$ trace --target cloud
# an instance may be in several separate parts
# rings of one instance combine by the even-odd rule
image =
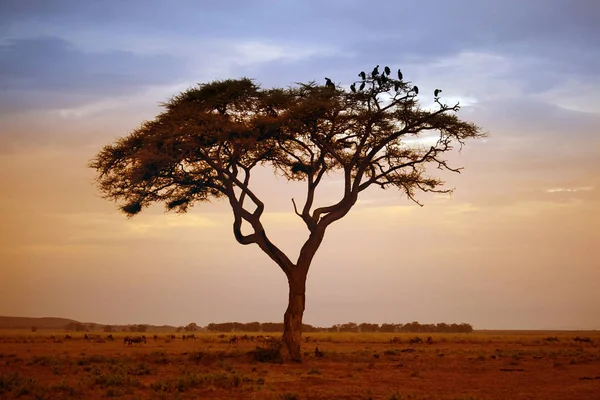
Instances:
[[[172,82],[183,73],[180,60],[168,55],[141,55],[126,51],[117,50],[99,53],[87,52],[74,46],[64,39],[53,37],[41,37],[29,39],[12,39],[0,46],[0,86],[4,89],[0,97],[0,102],[4,110],[25,107],[57,107],[105,97],[130,94],[150,85],[157,85]]]
[[[593,187],[589,186],[585,186],[587,187],[564,188],[555,188],[547,189],[547,192],[550,193],[571,192],[588,191],[593,190]]]

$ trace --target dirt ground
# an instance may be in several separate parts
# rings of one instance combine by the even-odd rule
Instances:
[[[582,333],[543,333],[495,332],[463,334],[310,334],[310,341],[302,344],[305,354],[303,364],[279,363],[274,353],[256,348],[268,347],[262,339],[241,340],[235,345],[228,344],[232,335],[196,334],[197,340],[168,339],[163,333],[156,340],[147,332],[147,343],[128,345],[123,342],[124,334],[114,334],[115,341],[107,340],[104,333],[86,341],[80,332],[65,341],[65,333],[44,333],[0,333],[0,399],[67,399],[71,398],[184,399],[428,399],[436,400],[521,399],[600,400],[600,332]],[[589,338],[590,342],[573,340],[574,336]],[[416,337],[423,339],[420,343],[409,342]]]

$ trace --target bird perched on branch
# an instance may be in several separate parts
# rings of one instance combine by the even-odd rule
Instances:
[[[378,72],[379,65],[377,65],[373,70],[371,75],[373,76],[371,77],[375,77],[379,75],[379,70]]]
[[[390,68],[387,66],[385,66],[384,71],[385,74],[389,76],[391,72]]]
[[[350,88],[353,93],[356,93],[356,87],[354,83],[350,85]]]
[[[360,92],[361,91],[365,88],[365,82],[362,82],[362,83],[359,88]]]
[[[361,80],[366,80],[366,73],[363,71],[362,71],[357,75],[363,79]]]
[[[326,77],[326,82],[325,86],[329,88],[335,89],[335,85],[331,80],[331,79]]]
[[[398,69],[398,80],[402,81],[401,80],[403,79],[403,75],[400,69]]]
[[[437,98],[442,91],[441,89],[435,89],[434,92],[434,97],[436,97]]]
[[[419,88],[416,86],[414,86],[412,90],[414,91],[414,93],[418,95],[419,92]]]

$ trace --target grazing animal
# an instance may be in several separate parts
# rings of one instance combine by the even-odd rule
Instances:
[[[416,344],[418,343],[422,343],[422,339],[419,337],[414,337],[409,340],[410,345]]]
[[[66,336],[65,334],[65,340],[71,340],[72,339],[71,335],[67,334]]]
[[[146,338],[143,334],[142,336],[131,337],[127,336],[124,340],[124,341],[129,347],[133,346],[133,343],[137,343],[139,344],[143,343],[147,343]]]
[[[588,337],[581,337],[577,336],[573,338],[574,341],[579,342],[589,343],[593,343],[592,339]]]
[[[396,343],[401,343],[401,339],[395,336],[390,340],[390,342],[391,344]]]
[[[196,340],[196,338],[195,334],[189,334],[188,336],[187,334],[187,339],[190,340]]]
[[[272,344],[276,344],[278,341],[277,339],[271,336],[266,336],[263,341],[265,346],[272,345]]]
[[[311,336],[307,336],[306,335],[305,340],[307,343],[311,341]]]
[[[323,357],[324,355],[324,353],[323,352],[319,350],[318,346],[316,347],[315,348],[315,356],[318,357]]]
[[[426,342],[429,344],[433,344],[433,340],[431,336],[429,336],[428,338],[427,336]]]
[[[156,342],[158,339],[158,335],[154,335],[153,338]]]
[[[229,347],[234,346],[236,346],[237,348],[238,340],[237,336],[234,335],[234,336],[229,339]]]
[[[545,337],[544,340],[548,342],[558,342],[558,338],[555,336],[553,337]]]
[[[112,334],[110,334],[106,336],[106,339],[112,341],[114,341],[114,338]]]
[[[219,336],[217,337],[222,339],[226,337],[226,335],[225,334],[224,334],[217,335]]]

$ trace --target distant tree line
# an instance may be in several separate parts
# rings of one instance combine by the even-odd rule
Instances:
[[[473,331],[472,325],[465,323],[450,323],[422,324],[416,321],[413,322],[404,324],[398,323],[384,323],[380,325],[371,323],[359,323],[350,322],[343,324],[337,324],[330,327],[317,327],[307,324],[302,324],[302,331],[306,333],[309,332],[399,332],[422,333],[469,333]],[[265,323],[253,322],[249,323],[229,322],[224,323],[211,323],[207,325],[206,330],[213,332],[233,332],[237,331],[252,332],[283,332],[283,323]]]
[[[308,324],[301,324],[303,333],[318,332],[381,332],[400,333],[404,332],[411,333],[469,333],[473,331],[473,327],[467,323],[446,323],[424,324],[414,321],[406,324],[396,323],[385,323],[381,324],[348,322],[343,324],[336,324],[329,327],[318,327]],[[283,332],[284,327],[283,323],[265,322],[266,323],[254,322],[245,323],[235,322],[227,322],[223,323],[210,323],[204,328],[199,327],[195,322],[178,328],[170,327],[177,332],[194,332],[205,330],[212,332],[254,332],[277,333]],[[108,325],[101,328],[104,332],[116,332],[120,330],[124,332],[138,332],[143,333],[148,331],[148,325],[140,324],[119,327]],[[69,332],[88,332],[96,328],[96,324],[87,324],[72,322],[63,327]],[[36,326],[32,327],[32,331],[37,330]]]

